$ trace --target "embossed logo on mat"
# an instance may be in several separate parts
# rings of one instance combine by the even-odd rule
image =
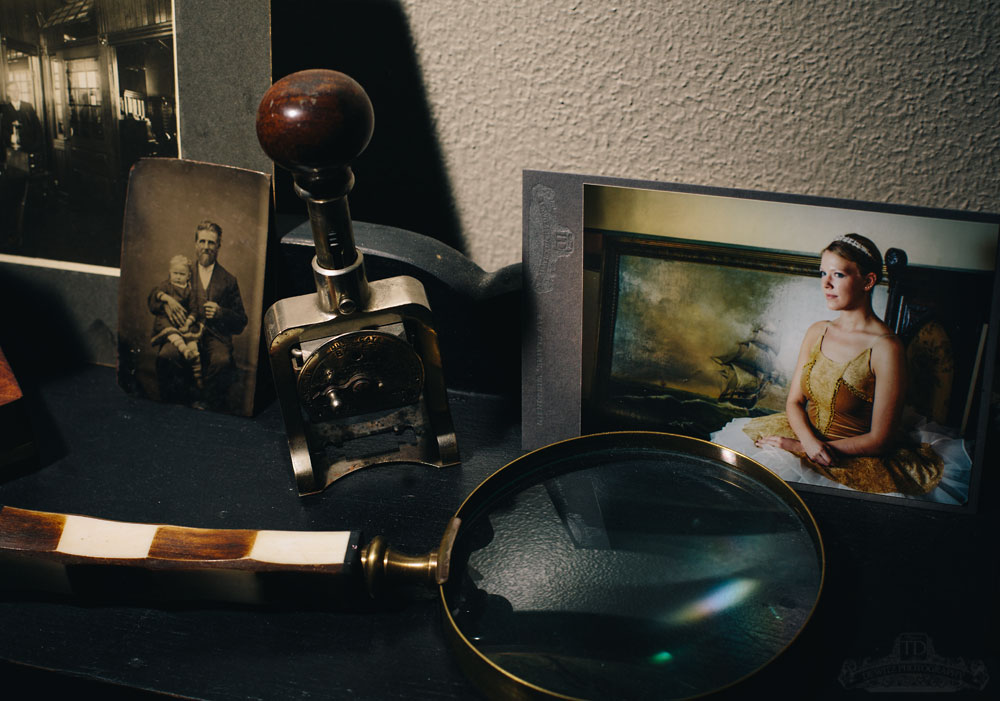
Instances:
[[[865,657],[862,661],[845,660],[838,679],[845,688],[865,690],[871,692],[953,692],[969,690],[981,691],[990,680],[985,665],[981,660],[967,660],[963,658],[946,658],[936,653],[929,635],[921,633],[903,633],[895,639],[892,652],[886,656],[878,658]]]

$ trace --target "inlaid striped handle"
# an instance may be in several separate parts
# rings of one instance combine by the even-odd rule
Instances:
[[[40,512],[4,506],[0,510],[0,585],[78,592],[84,579],[107,583],[107,576],[95,578],[93,573],[131,568],[149,575],[117,578],[128,586],[154,590],[177,588],[171,594],[185,598],[192,596],[251,602],[269,599],[265,591],[269,573],[272,581],[290,573],[311,577],[343,577],[355,569],[358,558],[359,533],[346,531],[295,531],[211,529],[119,522],[82,516]]]

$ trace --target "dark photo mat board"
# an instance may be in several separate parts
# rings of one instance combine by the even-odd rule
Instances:
[[[268,227],[270,176],[254,171],[174,159],[142,159],[133,170],[126,207],[119,298],[118,381],[125,391],[156,400],[163,399],[240,415],[252,415],[258,365]],[[184,342],[195,343],[200,352],[197,361],[180,363],[179,395],[165,398],[167,372],[156,361],[170,348],[175,330]],[[200,292],[196,235],[204,221],[215,223],[222,231],[215,268],[206,293]],[[188,329],[167,319],[162,304],[155,303],[158,289],[183,302],[193,318]],[[224,368],[226,378],[214,384],[208,365],[211,344],[230,345],[231,364]],[[178,255],[190,261],[188,287],[174,287],[168,281]],[[218,303],[224,311],[206,310],[205,301]]]
[[[1000,216],[642,181],[528,171],[524,173],[524,254],[527,304],[523,356],[522,441],[526,450],[582,433],[629,429],[668,431],[712,440],[732,420],[782,411],[802,335],[813,321],[832,318],[819,290],[819,252],[837,236],[852,231],[870,236],[884,253],[892,248],[903,250],[909,263],[889,272],[873,296],[873,308],[907,343],[908,369],[930,379],[912,384],[905,421],[943,431],[972,466],[964,472],[952,470],[932,497],[914,498],[863,493],[823,479],[791,480],[795,488],[946,509],[974,510],[990,421],[997,421],[991,400],[998,314],[996,260]]]

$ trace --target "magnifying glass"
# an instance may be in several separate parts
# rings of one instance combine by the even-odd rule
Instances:
[[[452,551],[453,576],[440,588],[450,640],[466,673],[489,695],[586,698],[687,698],[729,687],[769,663],[797,637],[817,605],[825,570],[822,541],[812,515],[791,488],[759,464],[719,446],[692,438],[665,434],[629,432],[593,435],[558,443],[515,460],[478,487],[457,512],[462,524]]]
[[[825,563],[821,536],[807,507],[788,485],[753,460],[706,441],[668,434],[623,432],[585,436],[557,443],[514,460],[479,485],[456,512],[437,550],[418,558],[395,553],[379,536],[362,546],[360,533],[224,530],[128,523],[7,508],[0,509],[0,561],[20,566],[3,568],[5,581],[34,567],[72,591],[96,571],[130,571],[143,575],[128,582],[130,591],[167,592],[254,601],[289,574],[328,578],[339,590],[361,578],[371,592],[420,582],[438,585],[447,638],[462,668],[486,695],[497,698],[688,698],[730,687],[768,664],[790,645],[807,623],[822,591]]]

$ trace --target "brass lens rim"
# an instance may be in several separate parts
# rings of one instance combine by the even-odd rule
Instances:
[[[683,453],[723,463],[760,482],[797,515],[813,542],[819,566],[819,580],[814,601],[802,624],[793,636],[763,664],[740,678],[705,694],[714,693],[735,686],[754,675],[782,655],[807,627],[819,604],[826,577],[826,556],[820,531],[811,511],[789,484],[763,465],[740,453],[705,440],[677,434],[645,431],[620,431],[585,435],[556,442],[520,456],[495,472],[470,493],[453,517],[469,525],[489,506],[511,493],[523,489],[522,485],[553,465],[586,453],[616,450]],[[446,637],[463,671],[483,693],[494,699],[572,699],[576,698],[545,689],[508,672],[481,653],[461,631],[451,612],[446,593],[447,583],[439,587]],[[569,468],[553,471],[547,478],[573,470]]]

